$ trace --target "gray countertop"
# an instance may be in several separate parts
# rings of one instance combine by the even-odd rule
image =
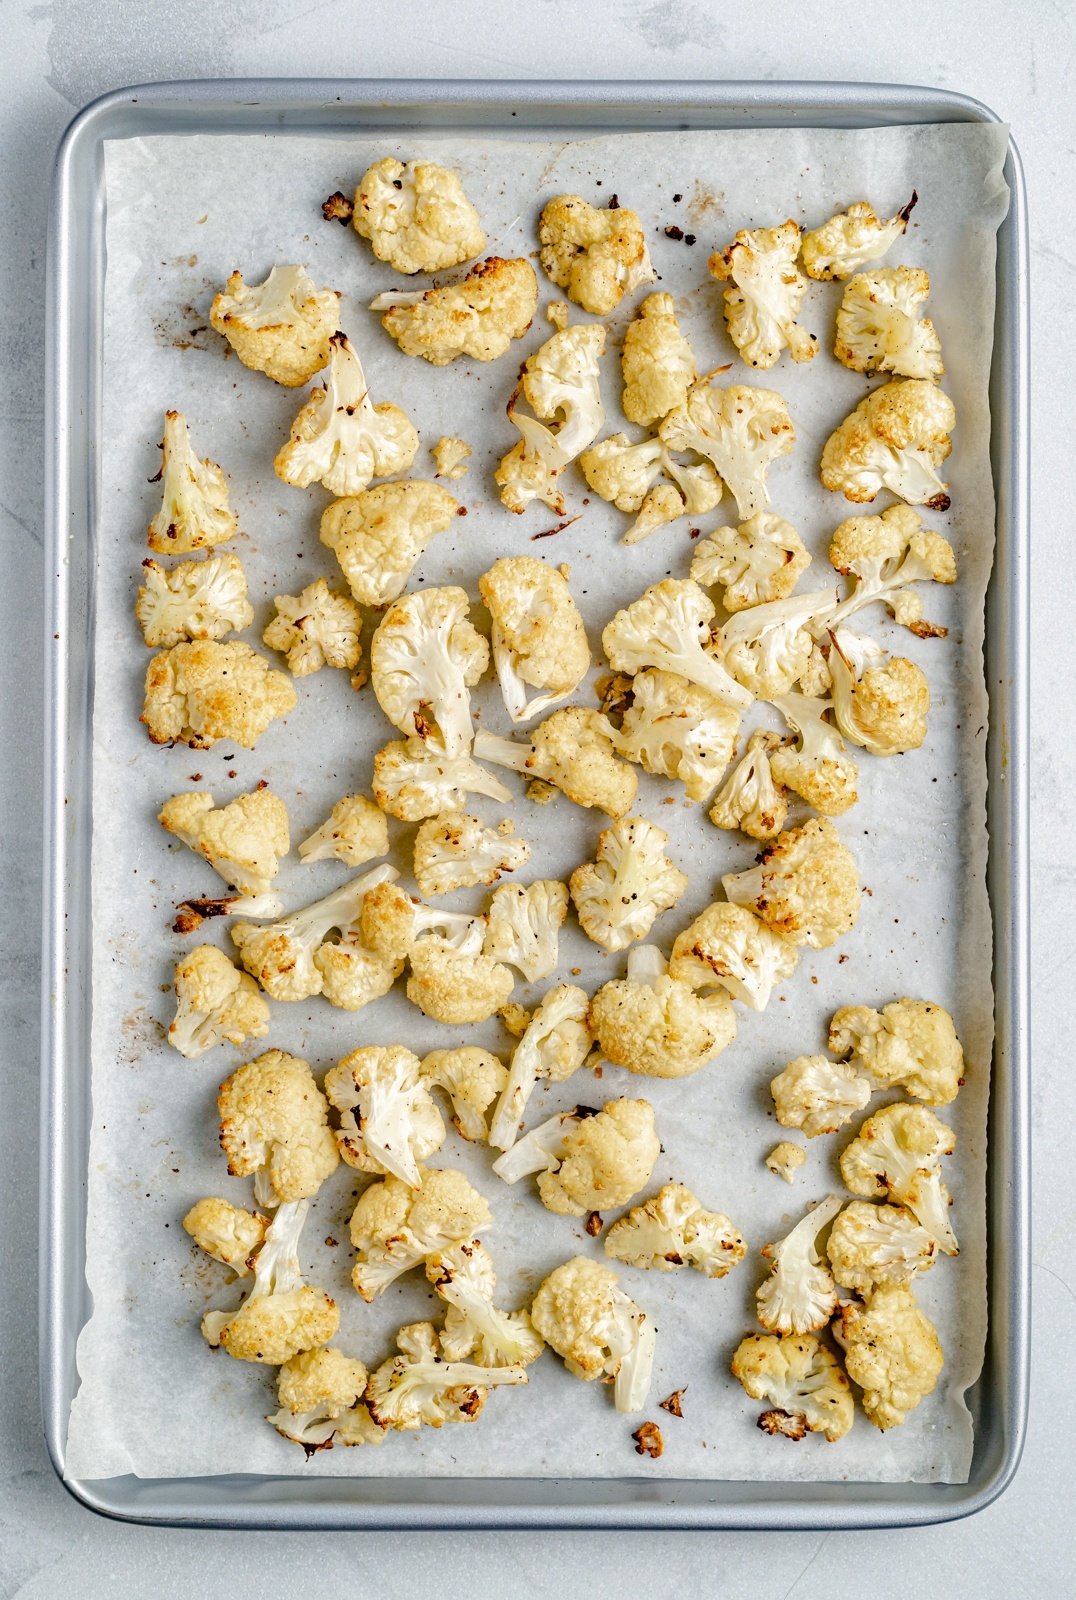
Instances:
[[[0,244],[0,522],[9,688],[0,701],[0,805],[0,1025],[5,1043],[0,1080],[0,1597],[202,1596],[217,1586],[235,1598],[316,1587],[322,1594],[485,1596],[548,1592],[551,1571],[564,1598],[617,1593],[808,1600],[833,1594],[841,1583],[908,1594],[1011,1600],[1027,1595],[1076,1596],[1076,1549],[1072,1511],[1076,1424],[1071,1335],[1076,1297],[1076,1204],[1071,1173],[1076,1094],[1063,994],[1076,964],[1076,920],[1065,914],[1076,885],[1076,851],[1056,813],[1076,782],[1076,747],[1065,723],[1048,729],[1048,708],[1072,705],[1072,560],[1076,457],[1071,444],[1076,140],[1072,85],[1076,11],[1059,0],[956,0],[930,9],[901,0],[841,9],[828,0],[802,0],[794,7],[733,8],[713,0],[461,0],[235,0],[226,8],[199,0],[133,7],[122,0],[1,0],[0,150],[4,200]],[[54,1479],[40,1439],[36,1389],[36,1175],[42,595],[42,370],[46,198],[54,147],[73,112],[105,89],[149,79],[338,73],[375,76],[839,78],[928,84],[978,96],[1010,121],[1028,172],[1033,271],[1034,552],[1050,581],[1033,584],[1033,894],[1036,961],[1033,978],[1034,1328],[1031,1427],[1023,1465],[1007,1495],[977,1519],[913,1533],[754,1535],[539,1534],[310,1536],[160,1531],[103,1522],[73,1503]]]

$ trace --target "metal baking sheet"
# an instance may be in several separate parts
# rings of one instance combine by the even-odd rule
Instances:
[[[998,1488],[1015,1465],[1020,1429],[1026,1251],[1009,1271],[998,1264],[1008,1243],[1021,1241],[1022,1140],[1005,1151],[1004,1138],[1023,1132],[1020,1009],[1022,950],[1022,711],[1017,697],[1021,654],[1022,312],[1019,297],[1023,211],[1014,151],[1006,169],[1015,202],[999,241],[998,318],[992,393],[994,463],[998,502],[998,573],[988,617],[987,677],[992,690],[991,809],[991,892],[995,917],[998,1056],[995,1060],[991,1173],[990,1352],[976,1398],[978,1447],[970,1483],[955,1489],[858,1485],[581,1482],[566,1484],[477,1480],[334,1480],[313,1485],[291,1477],[165,1481],[129,1478],[69,1486],[99,1509],[148,1519],[288,1525],[432,1525],[465,1504],[471,1524],[540,1523],[723,1526],[839,1525],[935,1519],[973,1509]],[[651,127],[848,126],[991,119],[991,114],[958,99],[907,91],[800,86],[790,93],[752,86],[661,86],[662,104],[651,103],[652,90],[626,86],[454,85],[431,102],[426,85],[169,85],[110,96],[75,122],[61,155],[57,192],[60,223],[53,235],[55,326],[78,340],[56,339],[53,397],[59,457],[48,529],[58,548],[58,608],[79,607],[50,628],[68,648],[67,706],[62,685],[54,700],[53,736],[72,730],[54,771],[67,827],[88,821],[89,631],[92,621],[93,450],[99,349],[103,219],[100,153],[103,139],[158,132],[380,131],[416,128],[472,132],[524,126],[573,136]],[[62,987],[46,974],[46,1066],[59,1074],[66,1103],[83,1114],[70,1123],[64,1183],[68,1197],[85,1172],[87,1082],[84,1068],[87,974],[78,961],[86,945],[88,828],[63,858],[62,837],[55,835],[57,886],[71,915],[65,948],[50,917],[46,940],[57,971],[67,968],[69,1066],[55,1014]],[[74,1340],[86,1314],[69,1291],[82,1280],[83,1207],[76,1218],[46,1208],[44,1260],[53,1265],[57,1231],[71,1249],[59,1285],[47,1285],[46,1419],[55,1460],[74,1383]],[[67,283],[89,289],[92,305],[64,293]],[[1018,1208],[999,1227],[998,1195]],[[1019,1292],[1007,1313],[999,1297],[1006,1284]]]

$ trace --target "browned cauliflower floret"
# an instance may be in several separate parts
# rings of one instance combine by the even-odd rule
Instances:
[[[381,1428],[407,1431],[426,1426],[438,1428],[447,1423],[473,1423],[483,1409],[490,1387],[524,1384],[528,1381],[524,1365],[484,1365],[445,1359],[445,1348],[431,1322],[408,1325],[398,1331],[396,1341],[399,1354],[385,1361],[369,1378],[366,1401],[373,1419]]]
[[[774,513],[760,511],[737,527],[724,526],[713,530],[696,547],[690,570],[690,577],[704,587],[725,586],[721,602],[729,613],[785,598],[792,593],[800,577],[810,564],[810,557],[793,525]]]
[[[845,1147],[840,1156],[840,1173],[848,1189],[857,1196],[889,1200],[907,1207],[947,1255],[958,1254],[958,1243],[949,1219],[951,1196],[941,1177],[941,1158],[954,1152],[956,1140],[955,1132],[924,1106],[902,1103],[885,1107],[865,1120],[856,1137]]]
[[[937,1258],[937,1243],[908,1210],[901,1206],[871,1204],[864,1201],[851,1201],[841,1212],[833,1224],[827,1241],[826,1252],[836,1282],[865,1297],[882,1284],[908,1285],[916,1274],[931,1269]]]
[[[577,304],[594,315],[605,315],[614,310],[626,293],[657,277],[647,248],[644,230],[637,214],[626,207],[598,211],[578,195],[561,195],[546,203],[539,221],[540,260],[545,273]]]
[[[558,483],[564,468],[593,442],[605,421],[599,381],[599,359],[605,348],[606,330],[600,325],[580,325],[558,331],[524,362],[516,390],[509,400],[506,413],[523,438],[503,457],[494,475],[503,505],[520,515],[533,500],[540,499],[558,515],[564,515],[564,502]],[[533,417],[519,408],[521,395],[532,409]],[[559,417],[558,427],[548,426]]]
[[[900,267],[856,274],[847,285],[838,318],[834,353],[840,362],[854,371],[890,373],[899,377],[935,380],[944,374],[940,342],[932,321],[919,317],[919,312],[930,291],[929,275],[923,268]]]
[[[177,1009],[167,1034],[168,1042],[188,1059],[196,1058],[214,1045],[226,1041],[239,1046],[248,1039],[264,1037],[269,1031],[269,1009],[252,978],[242,972],[216,947],[205,944],[193,950],[176,965],[174,981]]]
[[[752,909],[773,932],[796,943],[826,949],[854,927],[859,914],[860,888],[856,861],[828,818],[813,818],[800,827],[783,832],[763,850],[759,866],[741,873],[726,875],[721,882],[731,903]]]
[[[232,537],[238,526],[238,518],[231,512],[225,475],[218,464],[209,459],[199,460],[192,449],[185,417],[177,411],[168,411],[165,416],[161,468],[158,478],[163,480],[163,500],[161,509],[149,524],[147,545],[156,552],[171,555],[183,555],[218,544]]]
[[[264,283],[247,285],[240,271],[233,271],[211,304],[211,325],[226,338],[244,365],[292,388],[307,383],[329,360],[329,341],[339,322],[339,293],[331,289],[318,289],[302,266],[274,266]]]
[[[758,1426],[766,1432],[799,1441],[808,1431],[822,1433],[831,1443],[840,1439],[851,1429],[854,1418],[854,1403],[848,1380],[835,1355],[815,1336],[781,1337],[755,1334],[744,1338],[732,1358],[731,1371],[752,1399],[769,1401],[772,1407],[758,1418]]]
[[[909,1413],[934,1389],[945,1360],[936,1329],[917,1304],[910,1288],[885,1284],[876,1289],[864,1305],[853,1303],[843,1306],[833,1330],[843,1348],[848,1376],[862,1389],[861,1404],[870,1421],[882,1431],[905,1422]]]
[[[324,1089],[329,1102],[340,1114],[340,1125],[335,1135],[340,1154],[345,1163],[361,1171],[393,1175],[412,1187],[420,1186],[420,1162],[440,1149],[447,1132],[421,1072],[419,1059],[402,1045],[365,1045],[343,1057],[326,1075]]]
[[[219,642],[207,640],[179,644],[154,656],[147,669],[144,708],[140,719],[147,727],[151,741],[158,744],[185,742],[193,749],[207,749],[221,739],[251,749],[275,718],[286,716],[297,704],[296,692],[286,674],[271,669],[266,658],[241,641]]]
[[[645,818],[631,817],[619,820],[599,834],[595,860],[583,863],[572,872],[569,888],[579,921],[588,937],[610,951],[618,951],[647,936],[656,918],[676,904],[688,886],[688,878],[665,853],[669,834]]]
[[[323,514],[320,527],[321,542],[333,551],[356,602],[377,607],[399,597],[413,568],[434,536],[450,527],[461,506],[441,485],[416,480],[381,484],[333,502]]]
[[[283,800],[266,788],[239,796],[224,806],[216,807],[211,794],[198,790],[177,795],[166,802],[157,818],[165,829],[206,860],[242,896],[258,897],[267,915],[279,914],[266,904],[282,858],[288,853],[290,839],[287,810]]]
[[[790,1141],[779,1141],[765,1158],[765,1165],[772,1174],[779,1177],[788,1184],[792,1184],[799,1170],[806,1163],[806,1152],[803,1147]]]
[[[336,1144],[328,1122],[328,1105],[306,1062],[279,1050],[272,1050],[238,1068],[219,1088],[220,1141],[231,1176],[254,1176],[257,1202],[271,1205],[312,1197],[339,1164]]]
[[[945,1105],[955,1099],[964,1078],[964,1056],[951,1015],[942,1007],[932,1002],[904,998],[887,1004],[879,1011],[866,1006],[842,1007],[831,1018],[828,1045],[833,1054],[850,1059],[850,1065],[866,1074],[880,1089],[900,1088],[930,1105]]]
[[[358,1255],[351,1277],[356,1291],[369,1303],[397,1278],[449,1246],[468,1241],[491,1227],[493,1219],[486,1200],[457,1169],[448,1169],[422,1169],[419,1188],[414,1188],[391,1176],[370,1185],[359,1198],[350,1222],[350,1239]]]
[[[770,769],[775,781],[797,794],[817,811],[828,817],[842,815],[858,800],[858,766],[847,753],[838,729],[825,718],[832,709],[832,700],[793,692],[775,698],[773,703],[786,719],[796,736],[795,745],[778,747],[770,756]]]
[[[838,1130],[867,1105],[872,1091],[868,1080],[858,1076],[849,1065],[829,1061],[824,1055],[795,1057],[770,1083],[777,1120],[782,1127],[799,1128],[810,1138]]]
[[[743,711],[752,704],[753,694],[739,685],[712,651],[712,624],[716,608],[702,588],[692,580],[666,578],[647,588],[641,596],[617,612],[603,630],[602,645],[611,668],[630,675],[651,667],[675,674],[708,691],[717,701],[734,710]]]
[[[746,1256],[747,1245],[727,1215],[707,1211],[685,1185],[671,1182],[639,1206],[634,1207],[615,1222],[605,1237],[606,1254],[632,1267],[670,1272],[686,1265],[711,1278],[721,1279]]]
[[[501,1060],[481,1047],[460,1045],[454,1048],[434,1050],[425,1056],[420,1065],[424,1079],[444,1091],[452,1107],[452,1122],[460,1136],[472,1142],[485,1142],[488,1137],[487,1114],[505,1087],[507,1072]]]
[[[324,993],[331,1003],[353,1010],[387,992],[402,966],[382,959],[359,938],[359,924],[365,893],[398,874],[395,869],[384,864],[344,883],[330,894],[271,923],[238,922],[232,925],[231,938],[240,953],[243,966],[275,1000],[296,1001]],[[330,942],[335,929],[339,942]]]
[[[572,985],[560,984],[548,990],[533,1013],[526,1019],[518,1045],[514,1049],[505,1083],[490,1123],[489,1144],[506,1152],[514,1145],[530,1098],[539,1081],[564,1082],[584,1064],[592,1043],[592,1036],[587,1021],[588,998],[584,991]]]
[[[254,1283],[240,1306],[234,1311],[208,1311],[202,1319],[202,1332],[210,1346],[222,1348],[235,1359],[280,1366],[299,1352],[327,1344],[339,1327],[339,1309],[326,1292],[305,1284],[298,1257],[298,1243],[309,1209],[309,1200],[281,1203],[253,1262]]]
[[[469,621],[469,601],[465,590],[456,586],[443,586],[407,593],[387,609],[370,642],[370,684],[383,712],[405,735],[419,737],[434,750],[452,757],[466,754],[472,740],[469,688],[477,684],[489,663],[489,645]]]
[[[744,522],[771,503],[766,478],[771,463],[792,451],[796,434],[785,400],[778,392],[764,388],[741,385],[716,386],[714,372],[701,377],[689,391],[686,401],[668,414],[659,427],[660,440],[672,450],[693,450],[709,461],[736,501],[739,516]]]
[[[197,1202],[182,1219],[182,1226],[197,1246],[214,1259],[232,1269],[237,1277],[245,1277],[251,1270],[251,1258],[263,1243],[269,1222],[265,1215],[238,1207],[222,1198],[208,1197]]]
[[[226,634],[247,628],[253,620],[253,609],[249,603],[245,572],[238,557],[230,553],[196,561],[182,561],[167,571],[151,558],[142,562],[144,581],[137,598],[135,610],[147,646],[166,649],[186,639],[222,639]]]
[[[368,798],[361,794],[344,795],[334,806],[327,820],[298,845],[300,860],[308,863],[329,859],[335,859],[355,868],[388,853],[389,846],[387,821],[383,812]]]
[[[280,1409],[266,1419],[285,1437],[302,1445],[308,1454],[340,1444],[351,1445],[382,1442],[386,1432],[374,1424],[366,1407],[360,1403],[367,1384],[367,1370],[363,1363],[331,1347],[300,1352],[284,1364],[279,1371],[277,1390]]]
[[[514,871],[530,858],[530,844],[515,834],[511,819],[504,819],[496,828],[483,826],[478,818],[460,810],[451,810],[424,821],[417,831],[414,844],[414,876],[423,895],[441,895],[463,888],[494,884],[504,873]]]
[[[599,808],[616,819],[629,811],[637,793],[638,779],[631,765],[616,758],[612,727],[597,710],[571,706],[554,712],[533,731],[530,745],[515,743],[480,730],[475,737],[474,756],[516,769],[553,785],[579,806]]]
[[[626,977],[602,985],[589,1004],[588,1023],[606,1060],[638,1074],[660,1078],[678,1078],[699,1070],[729,1045],[735,1036],[735,1017],[729,996],[721,992],[703,997],[686,983],[668,975],[663,957],[654,946],[637,946],[629,953]]]
[[[943,536],[923,526],[921,515],[909,505],[894,505],[879,515],[861,515],[844,520],[834,532],[829,547],[829,560],[836,570],[855,581],[852,591],[837,607],[826,624],[832,629],[842,625],[847,618],[872,603],[883,603],[895,620],[920,637],[945,636],[946,628],[922,620],[922,600],[912,585],[922,582],[954,583],[958,575],[954,549]]]
[[[369,241],[374,255],[404,274],[442,271],[479,255],[487,243],[477,211],[467,197],[457,172],[434,163],[383,158],[367,169],[356,190],[352,220],[353,229]]]
[[[561,1356],[569,1373],[586,1382],[612,1376],[616,1409],[623,1413],[639,1411],[645,1405],[651,1378],[656,1330],[648,1317],[621,1288],[615,1272],[604,1264],[580,1255],[556,1268],[542,1283],[530,1308],[533,1325],[555,1352]]]
[[[749,738],[745,754],[732,770],[718,793],[708,814],[715,826],[729,830],[738,830],[758,840],[772,839],[779,833],[787,817],[788,807],[786,794],[776,781],[772,770],[770,755],[776,742],[773,735],[763,731],[757,731]]]
[[[276,614],[262,634],[263,641],[269,648],[285,654],[289,670],[297,677],[311,674],[326,666],[354,671],[362,654],[359,636],[362,623],[361,613],[353,600],[330,589],[324,578],[319,578],[295,596],[278,595],[273,599]]]
[[[652,426],[686,399],[687,391],[698,375],[694,355],[678,324],[673,296],[663,291],[647,295],[625,333],[621,359],[624,386],[622,407],[628,419],[644,426]]]
[[[622,1098],[607,1102],[598,1112],[582,1107],[558,1115],[526,1134],[495,1162],[493,1170],[508,1184],[537,1171],[539,1196],[548,1210],[560,1215],[579,1216],[628,1203],[650,1179],[661,1148],[654,1124],[654,1110],[648,1101]]]
[[[930,694],[927,678],[919,666],[906,657],[857,658],[857,651],[848,649],[848,635],[844,629],[834,630],[829,658],[834,716],[842,735],[879,757],[918,749],[926,739]]]
[[[870,263],[880,259],[907,228],[909,217],[919,198],[914,190],[910,200],[892,219],[881,222],[868,202],[857,202],[819,227],[803,235],[802,250],[804,268],[810,277],[819,280],[844,280]]]
[[[538,287],[534,269],[527,260],[491,257],[474,267],[460,283],[411,293],[390,291],[376,296],[369,309],[384,312],[381,323],[405,355],[421,357],[436,366],[445,366],[462,354],[485,363],[504,355],[513,339],[519,339],[530,325],[537,307]]]
[[[833,1220],[843,1203],[843,1197],[836,1193],[817,1203],[780,1242],[765,1245],[762,1256],[771,1262],[771,1271],[756,1290],[756,1308],[759,1321],[769,1332],[801,1334],[817,1331],[825,1325],[837,1304],[835,1281],[828,1267],[821,1262],[816,1247],[817,1235]]]
[[[436,468],[436,477],[456,480],[465,476],[468,471],[468,463],[472,454],[471,446],[462,438],[455,436],[441,436],[430,449]]]
[[[644,771],[682,782],[687,800],[706,801],[732,759],[740,726],[740,713],[725,704],[710,691],[673,672],[654,668],[636,672],[630,683],[630,702],[624,710],[622,724],[615,741],[618,752],[641,765]]]
[[[487,1020],[509,999],[515,981],[510,969],[489,956],[482,954],[485,926],[483,919],[475,919],[471,932],[456,943],[436,933],[423,935],[412,947],[409,954],[410,970],[406,988],[407,996],[426,1016],[441,1022],[457,1025]]]
[[[751,910],[725,902],[715,902],[703,911],[674,941],[669,967],[670,975],[697,990],[720,988],[758,1012],[764,1009],[778,980],[791,975],[799,958],[796,944],[773,931]]]
[[[951,434],[957,415],[952,401],[934,383],[919,379],[894,380],[869,393],[827,439],[821,457],[821,480],[824,488],[841,493],[855,503],[872,502],[883,487],[908,503],[944,510],[951,502],[937,470],[952,451]]]
[[[708,266],[712,277],[731,285],[724,293],[724,315],[731,340],[749,365],[759,368],[773,367],[786,347],[796,362],[810,361],[818,351],[817,340],[795,322],[809,284],[796,265],[800,247],[800,227],[791,219],[776,228],[739,230],[731,246],[710,256]]]
[[[531,556],[500,557],[478,580],[479,592],[491,615],[493,659],[505,705],[515,722],[527,719],[570,695],[590,669],[591,655],[583,621],[563,574],[547,563]]]

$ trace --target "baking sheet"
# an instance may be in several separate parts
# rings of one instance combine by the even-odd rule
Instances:
[[[676,294],[702,369],[732,358],[704,256],[741,226],[796,216],[811,224],[862,194],[892,209],[916,186],[922,198],[906,243],[889,258],[928,266],[958,424],[950,515],[931,519],[954,539],[963,572],[955,591],[930,596],[927,613],[951,624],[950,640],[920,642],[869,619],[872,632],[925,664],[935,698],[928,744],[918,756],[861,763],[861,804],[838,825],[858,856],[867,894],[856,932],[833,951],[809,953],[763,1017],[741,1015],[738,1043],[696,1079],[643,1085],[614,1070],[537,1095],[530,1122],[576,1101],[644,1091],[654,1103],[665,1149],[652,1184],[679,1177],[739,1223],[753,1250],[725,1282],[623,1271],[623,1279],[660,1327],[652,1401],[688,1383],[684,1421],[662,1417],[666,1456],[641,1463],[604,1387],[579,1385],[547,1354],[522,1392],[492,1397],[478,1427],[390,1440],[382,1452],[325,1451],[302,1470],[335,1474],[965,1480],[972,1426],[961,1396],[980,1370],[985,1329],[984,1153],[991,1008],[984,812],[986,699],[981,667],[982,612],[993,534],[986,391],[993,312],[994,233],[1006,207],[1003,127],[946,126],[849,133],[816,130],[654,135],[562,142],[421,139],[421,152],[460,166],[498,254],[531,250],[536,209],[552,193],[618,194],[647,220],[662,285]],[[393,278],[349,231],[322,224],[318,202],[382,153],[416,153],[396,140],[152,138],[107,147],[108,251],[94,782],[94,908],[101,935],[94,970],[93,1097],[87,1271],[95,1312],[82,1337],[66,1468],[73,1477],[298,1471],[299,1455],[259,1420],[272,1401],[271,1374],[207,1352],[196,1327],[204,1306],[235,1303],[223,1269],[196,1259],[178,1223],[193,1198],[216,1191],[244,1201],[249,1186],[226,1177],[215,1143],[214,1088],[238,1057],[226,1048],[188,1064],[162,1044],[172,963],[185,943],[167,932],[176,899],[214,891],[215,876],[186,851],[173,851],[153,820],[160,803],[197,773],[220,801],[266,777],[287,801],[297,841],[343,791],[367,783],[371,750],[392,735],[372,699],[325,672],[300,685],[300,708],[249,752],[154,750],[137,724],[143,664],[130,610],[156,490],[147,488],[165,406],[186,412],[196,445],[229,470],[259,632],[275,592],[292,592],[334,566],[316,539],[324,492],[290,490],[271,475],[271,458],[301,400],[230,361],[205,325],[211,293],[236,264],[255,282],[275,260],[306,260],[317,278],[345,291],[342,320],[362,351],[374,394],[407,408],[428,446],[443,432],[462,432],[476,447],[472,473],[458,488],[470,514],[429,548],[415,579],[468,586],[496,554],[528,550],[566,562],[595,645],[610,612],[660,576],[685,573],[692,549],[683,524],[623,553],[615,545],[625,519],[573,481],[568,498],[582,520],[538,546],[529,537],[556,521],[542,509],[511,519],[496,502],[491,467],[515,437],[502,416],[516,361],[548,335],[538,321],[516,352],[490,367],[431,368],[402,358],[364,307]],[[880,1003],[900,993],[926,994],[953,1009],[969,1057],[969,1084],[948,1115],[962,1140],[950,1173],[963,1252],[917,1286],[948,1351],[945,1379],[904,1428],[881,1437],[862,1419],[838,1447],[813,1438],[793,1450],[753,1429],[757,1409],[727,1377],[727,1358],[752,1319],[759,1247],[837,1183],[833,1158],[843,1138],[815,1141],[795,1190],[787,1190],[760,1165],[778,1132],[769,1114],[768,1079],[790,1056],[822,1047],[827,1016],[841,1002]],[[806,370],[784,361],[765,379],[786,394],[799,434],[796,453],[770,472],[774,506],[795,522],[818,561],[845,505],[816,485],[820,443],[863,392],[863,381],[823,355]],[[340,1344],[376,1363],[400,1323],[439,1309],[417,1277],[367,1307],[350,1291],[346,1220],[362,1179],[343,1168],[318,1196],[307,1231],[311,1273],[343,1306]],[[577,1251],[601,1252],[576,1223],[547,1214],[526,1185],[506,1190],[489,1172],[489,1156],[451,1135],[437,1161],[463,1167],[492,1201],[497,1225],[489,1235],[506,1304],[524,1299],[554,1263]],[[402,1039],[419,1052],[459,1035],[424,1019],[395,993],[353,1018],[318,1001],[274,1008],[270,1043],[306,1056],[320,1071],[357,1043]],[[654,930],[661,945],[711,898],[721,874],[752,861],[751,843],[713,830],[699,810],[662,804],[668,786],[643,778],[637,809],[668,827],[692,888]],[[591,851],[602,820],[560,801],[544,811],[522,798],[510,809],[535,847],[532,875],[564,875]],[[562,943],[562,964],[590,991],[623,967],[575,933]],[[288,905],[314,898],[347,874],[341,866],[303,867],[293,858],[279,879]],[[809,293],[804,320],[828,347],[840,289],[820,285]],[[507,732],[508,720],[488,688],[476,698],[485,725]],[[605,360],[609,432],[619,425],[616,360]],[[494,1022],[472,1036],[505,1051],[510,1042]],[[698,237],[694,249],[661,233],[672,222]],[[413,829],[394,826],[403,866]],[[610,318],[613,343],[631,311]]]

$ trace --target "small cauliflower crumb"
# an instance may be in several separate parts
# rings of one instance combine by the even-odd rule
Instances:
[[[431,453],[434,459],[437,478],[456,480],[463,478],[468,472],[468,463],[472,454],[471,446],[462,438],[454,436],[442,436],[431,448]]]
[[[770,1172],[790,1185],[794,1182],[799,1169],[806,1163],[806,1152],[802,1147],[789,1141],[781,1141],[770,1152],[764,1161]]]

